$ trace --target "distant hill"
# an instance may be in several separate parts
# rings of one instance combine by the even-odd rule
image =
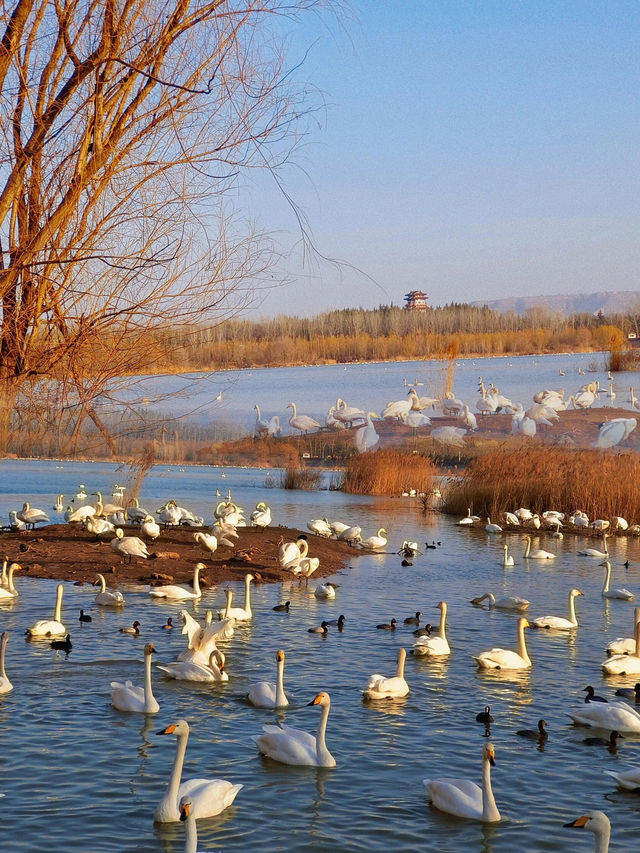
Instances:
[[[539,306],[548,308],[552,311],[569,315],[577,313],[596,313],[601,309],[607,315],[626,312],[632,305],[640,302],[640,291],[617,291],[615,292],[599,292],[587,294],[564,294],[544,296],[511,297],[489,301],[475,301],[470,304],[478,306],[486,305],[497,312],[504,313],[512,312],[521,315],[528,309]]]

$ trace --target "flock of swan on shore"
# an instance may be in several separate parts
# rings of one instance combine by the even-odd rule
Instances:
[[[236,622],[252,620],[251,591],[252,574],[246,573],[244,606],[232,607],[232,590],[226,589],[226,603],[215,622],[210,611],[203,627],[185,609],[180,612],[188,645],[175,662],[157,665],[163,676],[185,682],[227,682],[226,656],[217,644],[232,638]],[[176,736],[176,751],[167,789],[153,816],[159,822],[184,820],[187,825],[187,850],[195,850],[196,819],[216,815],[232,804],[242,785],[218,779],[180,780],[190,728],[185,720],[179,720],[158,733]],[[261,754],[281,763],[302,766],[335,767],[337,762],[327,746],[326,733],[331,703],[329,692],[321,691],[307,704],[321,708],[316,735],[285,725],[267,725],[252,738]],[[491,787],[490,767],[495,763],[495,747],[485,742],[482,751],[482,786],[462,778],[424,779],[427,795],[436,808],[454,815],[485,822],[497,822],[501,818]],[[583,593],[573,586],[568,592],[566,615],[543,615],[533,619],[519,614],[517,622],[517,650],[492,648],[473,655],[479,669],[520,670],[533,667],[525,642],[525,630],[573,631],[579,627],[575,602]],[[640,733],[640,712],[624,702],[608,702],[590,693],[583,706],[569,714],[575,724],[600,727],[620,733]],[[153,643],[144,646],[144,683],[140,688],[129,682],[111,682],[111,702],[118,711],[156,715],[161,710],[152,688]],[[640,674],[640,608],[634,610],[634,637],[617,639],[608,645],[602,672],[619,675]],[[430,626],[420,628],[420,612],[403,620],[408,627],[416,627],[412,655],[444,658],[452,653],[447,634],[447,602],[440,601],[440,626],[434,635]],[[407,696],[411,690],[405,676],[406,649],[398,651],[395,675],[372,674],[362,691],[364,700],[374,702]],[[290,704],[284,688],[285,651],[276,651],[276,681],[259,681],[248,688],[247,701],[258,708],[285,708]],[[339,537],[375,552],[387,546],[386,530],[380,528],[375,536],[362,539],[361,529],[325,519],[312,519],[307,526],[312,535]],[[70,650],[56,639],[69,634],[62,620],[63,584],[58,584],[53,618],[36,621],[26,632],[33,638],[52,640],[55,648]],[[191,586],[171,584],[149,588],[149,596],[175,602],[201,599],[199,574],[205,565],[196,563]],[[279,556],[280,566],[303,578],[309,547],[308,538],[301,537],[294,543],[281,543]],[[589,830],[596,835],[596,850],[607,851],[610,829],[606,815],[594,811],[566,825]],[[243,510],[229,500],[215,507],[219,532],[232,540],[235,526],[244,522]],[[496,598],[490,591],[472,600],[472,605],[493,607],[520,614],[529,609],[530,602],[518,596]],[[627,590],[609,589],[611,566],[606,548],[607,522],[595,526],[602,531],[605,551],[591,554],[585,548],[583,556],[605,556],[603,596],[630,600],[634,595]],[[543,516],[538,526],[535,514],[521,511],[506,515],[506,523],[516,528],[529,521],[536,530],[546,523],[560,529],[564,520],[561,514]],[[108,590],[104,576],[98,573],[95,582],[100,588],[94,603],[119,613],[125,600],[119,590]],[[21,565],[4,561],[0,583],[0,599],[19,601],[13,577]],[[634,769],[619,772],[608,771],[622,789],[634,790],[640,786],[640,774]],[[5,671],[5,651],[8,635],[4,632],[0,645],[0,694],[14,689]],[[252,516],[260,527],[272,523],[266,503],[260,502]],[[523,560],[543,560],[555,557],[551,552],[531,551],[529,535]],[[316,597],[335,597],[337,585],[325,582],[315,589]],[[543,719],[536,730],[517,732],[535,739],[548,737]],[[417,544],[404,541],[399,553],[419,554]],[[470,512],[460,523],[466,527],[483,523]],[[120,552],[123,558],[146,556],[139,549]],[[137,620],[131,628],[120,628],[123,633],[140,633]],[[504,545],[504,567],[514,564]],[[342,631],[345,621],[343,616],[331,622]],[[393,631],[398,621],[376,626]],[[136,538],[116,534],[113,543]],[[487,518],[485,528],[489,534],[497,532]],[[138,517],[140,524],[151,514],[140,510]],[[166,524],[180,523],[174,511]],[[320,632],[326,633],[330,622],[324,621]],[[273,609],[288,611],[289,602]],[[178,507],[170,500],[163,509]],[[617,518],[613,527],[620,529],[622,520]],[[209,547],[196,537],[194,544]],[[99,517],[95,511],[84,520]],[[492,718],[487,707],[487,727]],[[640,700],[640,689],[631,697]]]
[[[414,429],[432,426],[429,436],[439,443],[452,447],[464,447],[466,434],[478,430],[478,420],[469,403],[457,398],[451,390],[440,396],[420,396],[415,387],[405,381],[405,387],[409,387],[407,397],[387,403],[380,414],[350,405],[340,397],[329,408],[322,423],[310,415],[298,413],[296,402],[290,402],[286,407],[293,410],[288,422],[291,430],[304,434],[322,429],[339,431],[353,428],[353,445],[357,452],[365,452],[376,448],[380,440],[373,421],[382,419],[397,421]],[[566,399],[564,389],[544,389],[533,395],[533,402],[527,410],[521,402],[515,403],[505,396],[491,382],[487,387],[480,376],[478,387],[480,395],[475,404],[478,416],[487,417],[497,413],[510,413],[512,418],[511,433],[534,438],[540,425],[550,426],[559,419],[558,412],[570,409],[583,410],[590,408],[599,401],[604,405],[613,406],[616,396],[613,386],[613,377],[609,374],[608,390],[600,387],[599,381],[587,383]],[[624,441],[637,425],[636,418],[610,418],[601,424],[593,446],[602,449],[614,447]],[[254,407],[257,414],[254,430],[257,436],[276,436],[282,433],[279,415],[275,415],[268,421],[262,418],[260,407],[257,403]],[[438,417],[456,417],[462,426],[433,426],[432,418]],[[631,386],[629,401],[633,408],[640,409],[640,401],[636,399]],[[431,410],[431,417],[425,414],[425,410]]]

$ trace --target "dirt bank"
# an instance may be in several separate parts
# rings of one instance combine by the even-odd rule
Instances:
[[[47,525],[33,532],[4,532],[0,539],[1,552],[24,569],[15,575],[18,586],[23,573],[35,577],[93,583],[97,572],[104,574],[109,586],[125,583],[191,582],[194,564],[200,561],[206,565],[199,581],[205,586],[243,578],[248,570],[255,575],[258,582],[276,582],[293,576],[279,567],[277,557],[280,540],[295,541],[302,531],[283,527],[265,528],[238,528],[239,537],[235,548],[220,546],[213,555],[203,551],[194,541],[194,533],[200,528],[172,527],[162,531],[158,540],[148,546],[150,559],[134,558],[130,564],[123,562],[106,541],[96,541],[95,537],[76,525]],[[347,567],[360,552],[343,542],[325,539],[306,533],[309,545],[309,555],[320,559],[320,565],[313,578],[327,576]],[[139,535],[139,527],[125,528],[125,535]]]

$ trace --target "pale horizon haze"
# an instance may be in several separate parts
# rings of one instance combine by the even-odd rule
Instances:
[[[640,90],[640,6],[635,2],[526,2],[458,0],[355,0],[341,17],[313,15],[288,24],[289,66],[304,61],[292,74],[321,91],[327,107],[307,118],[307,134],[282,174],[284,187],[304,213],[318,253],[343,264],[302,257],[299,226],[291,209],[269,174],[257,175],[238,189],[238,210],[272,235],[286,255],[280,270],[291,283],[262,292],[246,316],[309,315],[335,308],[401,304],[408,289],[424,289],[433,304],[530,295],[637,289],[640,257],[640,162],[638,94]]]

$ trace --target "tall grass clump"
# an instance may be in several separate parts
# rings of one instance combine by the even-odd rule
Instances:
[[[569,513],[581,508],[591,518],[620,515],[630,520],[640,520],[640,456],[632,453],[620,453],[590,449],[573,449],[538,445],[534,448],[508,449],[504,448],[489,452],[473,460],[458,480],[452,483],[445,497],[445,511],[456,514],[465,514],[469,506],[475,514],[498,519],[505,510],[513,511],[521,506],[540,514],[549,508]]]
[[[323,477],[323,472],[308,468],[302,468],[292,465],[286,468],[281,472],[280,481],[280,487],[284,489],[295,490],[314,490],[318,489]]]
[[[342,488],[347,493],[389,496],[398,495],[405,491],[414,490],[419,493],[429,492],[433,489],[434,481],[437,471],[431,460],[426,457],[393,450],[379,450],[361,454],[350,459],[344,473]]]

